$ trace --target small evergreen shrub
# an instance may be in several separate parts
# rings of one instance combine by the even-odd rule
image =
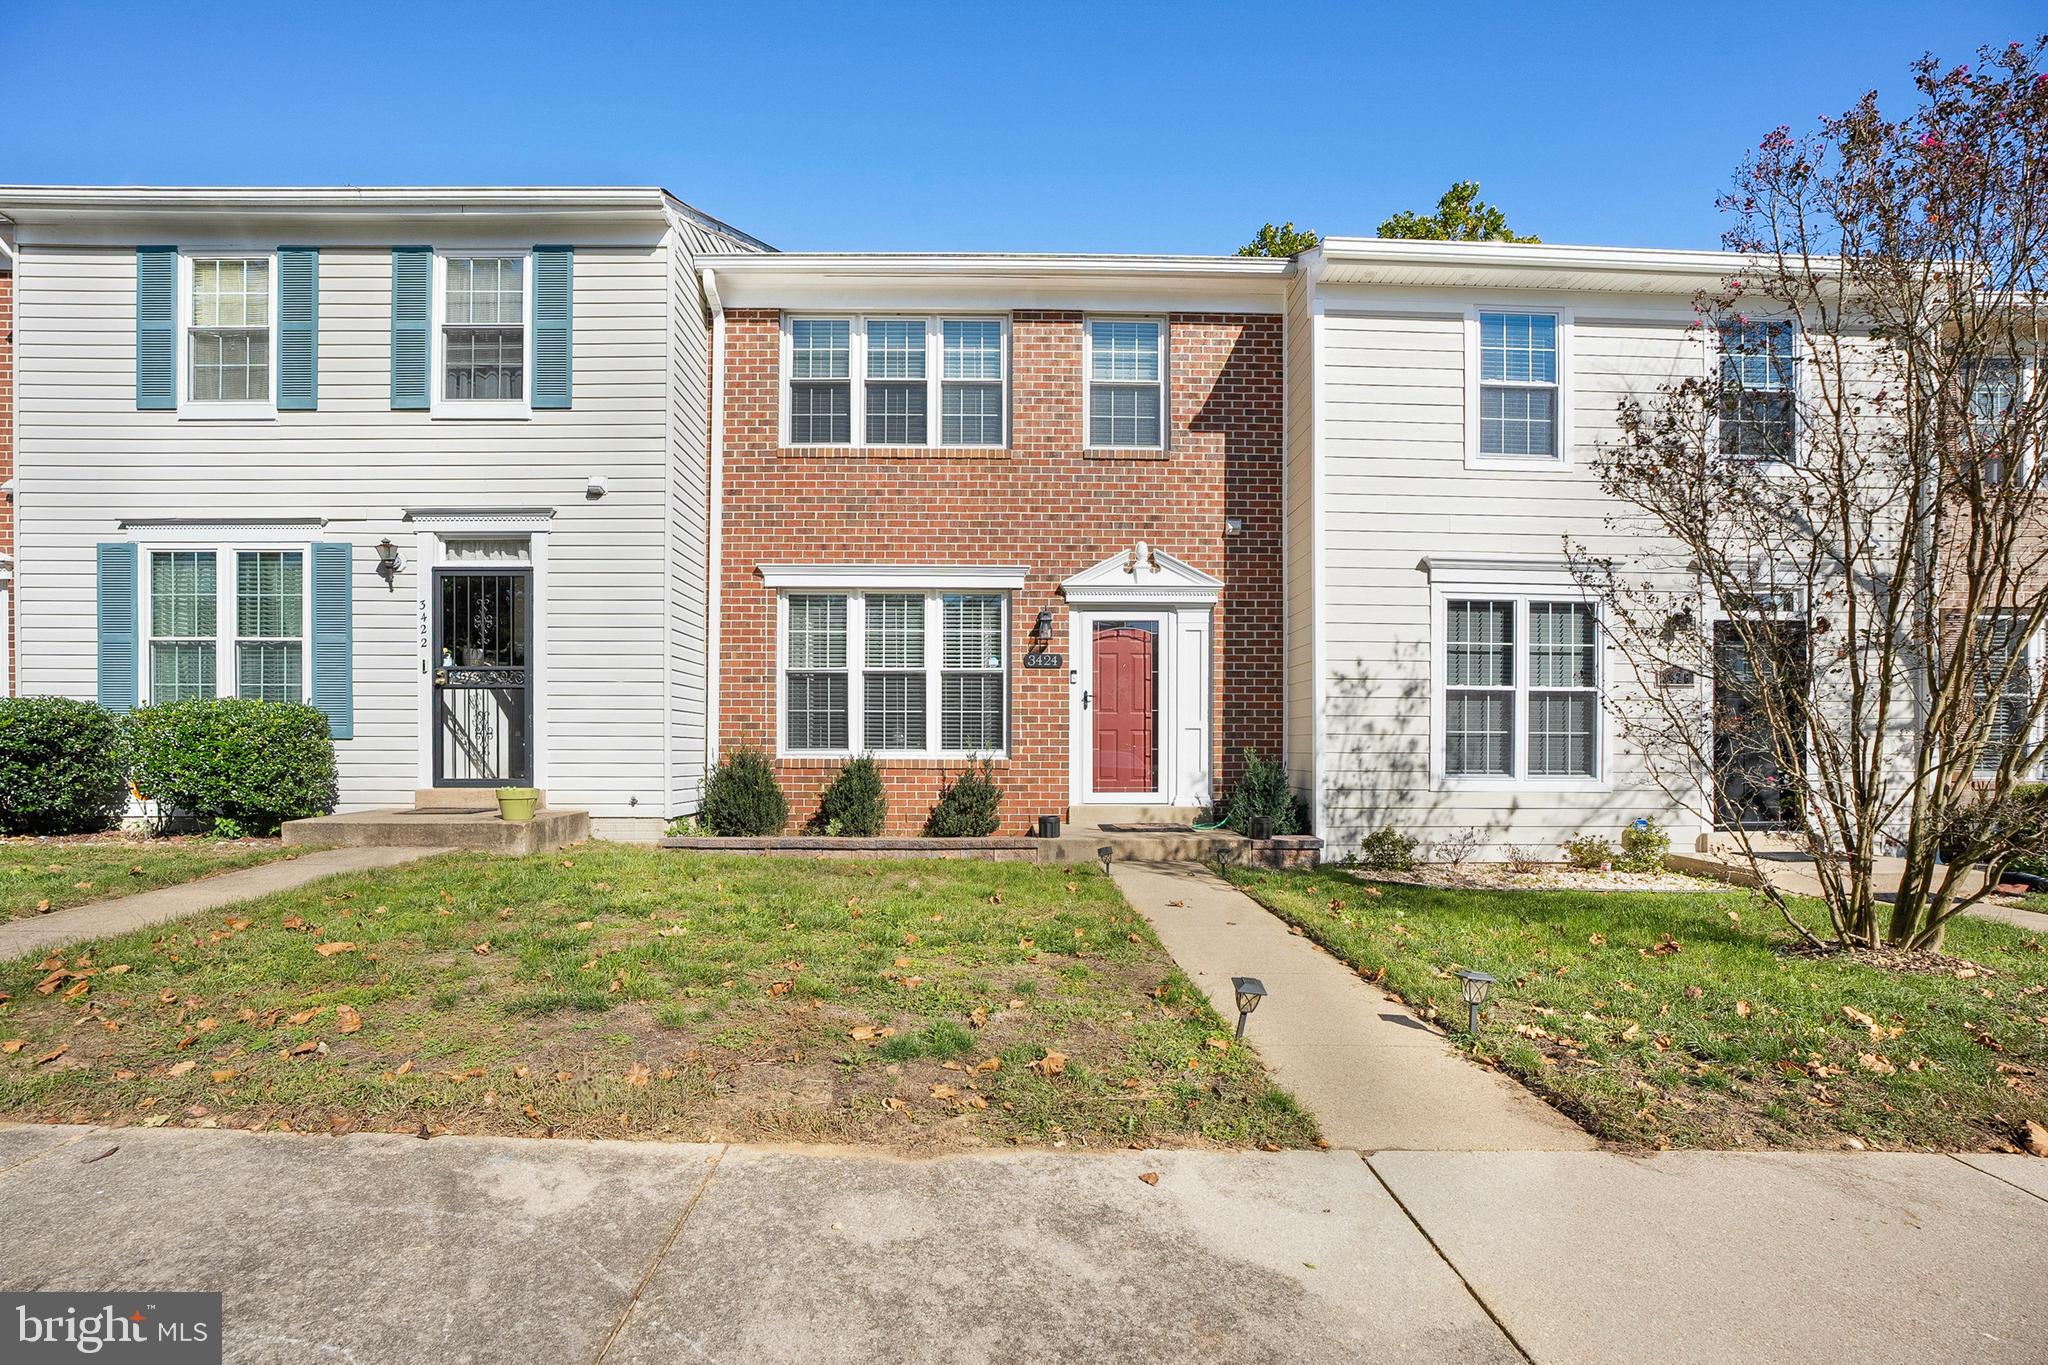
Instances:
[[[144,797],[158,802],[160,812],[189,815],[244,836],[274,834],[283,821],[322,814],[334,808],[336,778],[334,753],[325,715],[311,705],[224,698],[178,702],[142,708],[129,714],[126,724],[136,787]]]
[[[878,767],[871,757],[852,758],[843,766],[822,795],[819,809],[811,822],[814,829],[836,837],[873,837],[882,834],[886,822],[887,799]]]
[[[1222,824],[1239,833],[1249,834],[1255,817],[1264,816],[1270,820],[1273,835],[1289,835],[1307,832],[1307,822],[1293,793],[1286,769],[1282,763],[1265,759],[1255,748],[1248,747],[1243,751],[1244,771],[1224,808]]]
[[[1615,862],[1616,869],[1630,873],[1654,873],[1663,871],[1671,845],[1670,837],[1652,817],[1640,817],[1623,830],[1620,839],[1620,853]]]
[[[788,822],[788,804],[769,759],[758,750],[742,747],[728,754],[711,773],[700,813],[702,824],[716,837],[770,836],[782,834]]]
[[[1598,872],[1612,870],[1616,856],[1614,847],[1604,836],[1584,834],[1563,841],[1561,845],[1567,864],[1576,870]]]
[[[992,761],[984,759],[971,764],[942,791],[926,823],[925,833],[928,837],[943,838],[987,837],[995,834],[1000,822],[999,809],[1002,791],[995,783]]]
[[[119,717],[97,704],[58,697],[0,698],[0,833],[46,835],[96,832],[110,826],[125,808],[129,796],[125,735]]]
[[[1357,857],[1362,866],[1375,871],[1400,872],[1412,870],[1418,845],[1416,838],[1391,827],[1383,827],[1368,834],[1361,842]]]

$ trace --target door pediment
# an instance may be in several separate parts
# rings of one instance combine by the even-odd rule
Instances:
[[[1216,603],[1224,585],[1222,580],[1200,570],[1177,557],[1141,542],[1067,579],[1061,584],[1064,597],[1072,605],[1208,605]]]

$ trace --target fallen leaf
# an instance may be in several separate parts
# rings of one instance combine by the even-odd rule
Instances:
[[[474,945],[472,949],[473,953],[477,955],[489,955],[492,951],[490,942],[487,939]]]
[[[1041,1075],[1049,1077],[1062,1074],[1065,1070],[1068,1059],[1067,1054],[1048,1049],[1041,1058],[1029,1064],[1030,1068],[1039,1071]]]
[[[354,1034],[361,1028],[362,1022],[359,1012],[351,1005],[343,1004],[337,1007],[337,1022],[338,1031],[344,1034]]]
[[[627,1083],[636,1087],[644,1087],[648,1085],[652,1075],[652,1070],[646,1064],[639,1062],[634,1062],[625,1075]]]
[[[27,1045],[27,1039],[15,1038],[0,1042],[0,1051],[10,1055],[18,1052]]]
[[[1735,1011],[1738,1016],[1746,1019],[1751,1016],[1752,1011],[1751,1007],[1746,1000],[1738,1000],[1735,1005]]]
[[[173,1077],[183,1076],[196,1068],[196,1061],[188,1059],[174,1064],[168,1070],[167,1075]]]
[[[957,1097],[959,1092],[956,1086],[943,1083],[933,1083],[930,1088],[931,1099],[952,1099]]]
[[[237,1073],[235,1068],[229,1067],[217,1068],[211,1072],[211,1080],[216,1083],[224,1083],[232,1079]]]
[[[1155,1172],[1145,1172],[1140,1174],[1138,1178],[1149,1186],[1155,1186],[1159,1183],[1160,1177],[1159,1173]]]
[[[2019,1145],[2032,1156],[2048,1158],[2048,1128],[2037,1121],[2029,1119],[2022,1124],[2018,1134]]]
[[[292,1026],[302,1026],[324,1012],[325,1007],[312,1007],[289,1016],[288,1021]]]
[[[352,951],[356,948],[357,944],[351,941],[333,941],[316,945],[315,952],[324,957]]]
[[[35,1058],[33,1063],[38,1066],[46,1064],[65,1054],[68,1050],[68,1045],[59,1043],[54,1049]]]
[[[992,1056],[977,1064],[975,1071],[983,1073],[992,1073],[1000,1071],[1002,1064],[1002,1059],[998,1056]]]
[[[404,1076],[409,1074],[413,1071],[415,1064],[414,1059],[408,1058],[395,1070],[394,1076]]]
[[[1877,1074],[1893,1074],[1897,1070],[1889,1061],[1879,1055],[1867,1052],[1862,1052],[1857,1054],[1857,1063],[1862,1069]]]
[[[876,1029],[870,1025],[860,1025],[847,1030],[847,1036],[851,1039],[857,1041],[868,1041],[874,1039],[876,1035]]]
[[[1606,936],[1602,933],[1594,933],[1589,936],[1588,941],[1590,946],[1598,947],[1605,946],[1608,941]]]

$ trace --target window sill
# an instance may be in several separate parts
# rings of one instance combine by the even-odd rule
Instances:
[[[437,421],[525,421],[533,417],[533,409],[524,403],[446,403],[430,409],[430,418]]]
[[[176,411],[177,420],[199,422],[260,421],[276,421],[279,415],[276,407],[266,404],[226,404],[188,403]]]
[[[784,446],[777,449],[777,457],[792,459],[919,460],[929,459],[956,460],[1008,460],[1013,452],[1006,447],[843,446]]]
[[[898,752],[826,752],[809,750],[798,752],[777,752],[776,759],[781,766],[802,770],[819,770],[836,769],[854,757],[872,758],[878,767],[911,770],[955,769],[963,764],[986,758],[998,766],[1006,765],[1010,759],[1006,752],[990,753],[946,752],[937,754]]]
[[[1495,792],[1604,793],[1613,791],[1613,782],[1607,778],[1579,778],[1457,777],[1438,775],[1433,778],[1431,790],[1441,792],[1476,791]]]
[[[1554,473],[1568,471],[1573,468],[1573,462],[1568,458],[1553,456],[1540,457],[1532,456],[1523,457],[1491,455],[1467,451],[1463,465],[1469,470],[1496,472]]]
[[[1141,448],[1106,448],[1084,447],[1081,453],[1086,460],[1154,462],[1167,461],[1170,457],[1170,452],[1162,448],[1149,449]]]

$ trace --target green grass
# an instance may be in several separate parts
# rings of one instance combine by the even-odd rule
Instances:
[[[593,843],[559,854],[516,860],[450,855],[380,872],[340,877],[50,957],[0,966],[0,1037],[22,1043],[0,1057],[0,1112],[13,1117],[105,1122],[860,1142],[918,1151],[1019,1142],[1310,1143],[1313,1122],[1269,1082],[1254,1053],[1227,1043],[1229,1032],[1106,878],[1094,870],[962,861],[885,863],[680,854]]]
[[[0,918],[22,918],[106,898],[130,895],[295,855],[275,840],[219,840],[195,837],[152,839],[132,836],[109,835],[86,839],[0,838]]]
[[[1459,1043],[1503,1068],[1601,1137],[1621,1142],[1684,1147],[1825,1147],[1849,1137],[1889,1148],[1972,1149],[2009,1140],[2020,1121],[2048,1119],[2048,959],[2039,935],[2001,924],[1958,918],[1949,929],[1944,952],[1989,970],[1970,976],[1895,973],[1843,958],[1800,959],[1779,951],[1795,939],[1773,909],[1745,893],[1472,892],[1367,884],[1336,868],[1309,873],[1232,871],[1230,877],[1275,913],[1421,1011],[1451,1027]],[[1480,968],[1498,977],[1476,1041],[1464,1039],[1458,967]]]

